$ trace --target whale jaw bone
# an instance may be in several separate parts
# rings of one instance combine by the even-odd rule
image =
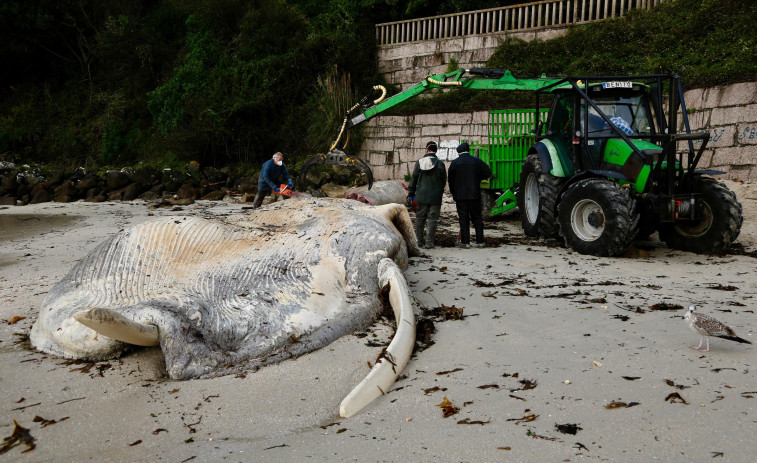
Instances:
[[[379,282],[382,288],[389,286],[389,301],[394,313],[397,327],[395,334],[383,357],[377,360],[374,366],[369,373],[343,400],[340,405],[340,416],[344,418],[350,417],[365,407],[375,399],[388,392],[409,361],[415,344],[415,316],[409,288],[401,270],[390,258],[384,258],[379,262],[378,269]]]
[[[153,325],[135,322],[112,310],[104,308],[92,308],[74,314],[73,318],[82,324],[90,328],[98,333],[116,340],[130,344],[142,346],[156,346],[160,345],[158,328]]]

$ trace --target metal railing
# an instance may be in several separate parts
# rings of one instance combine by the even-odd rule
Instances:
[[[478,35],[530,30],[543,28],[558,27],[591,22],[625,15],[630,9],[650,9],[666,0],[548,0],[524,4],[431,17],[386,23],[375,25],[377,45],[388,45]]]

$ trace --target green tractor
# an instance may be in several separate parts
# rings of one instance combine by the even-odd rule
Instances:
[[[709,138],[709,132],[691,134],[680,79],[677,75],[604,76],[516,78],[509,71],[473,68],[430,77],[383,102],[383,97],[352,119],[346,117],[342,130],[332,149],[341,154],[340,142],[346,129],[363,122],[385,110],[432,88],[492,89],[535,92],[535,109],[524,111],[494,111],[490,113],[489,144],[472,144],[472,150],[491,167],[495,177],[483,183],[482,207],[489,218],[518,206],[525,235],[563,238],[567,246],[582,254],[610,256],[624,253],[635,239],[658,231],[660,239],[671,248],[700,253],[720,253],[737,239],[743,219],[741,206],[734,195],[724,184],[706,175],[724,174],[719,171],[696,170]],[[683,117],[683,133],[679,133],[678,109]],[[549,110],[540,106],[545,99],[551,101]],[[477,77],[461,78],[465,72]]]
[[[537,111],[540,97],[546,93],[553,95],[547,123],[536,122],[535,133],[539,134],[523,162],[519,180],[517,200],[525,233],[531,236],[562,236],[567,246],[583,254],[609,256],[623,253],[637,236],[645,237],[658,230],[660,239],[671,248],[700,253],[720,253],[737,238],[743,220],[741,206],[732,192],[723,184],[707,175],[724,173],[696,169],[709,138],[709,132],[691,134],[679,76],[652,75],[621,77],[571,77],[537,91]],[[683,116],[684,133],[677,133],[679,107]]]

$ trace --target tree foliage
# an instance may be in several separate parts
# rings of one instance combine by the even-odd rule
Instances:
[[[487,63],[491,67],[510,69],[514,74],[531,75],[616,75],[678,72],[682,75],[684,85],[689,88],[726,84],[757,79],[757,36],[754,32],[754,25],[757,20],[757,5],[751,0],[680,0],[673,2],[664,2],[651,11],[633,10],[626,16],[583,26],[571,27],[566,35],[551,40],[526,42],[512,39],[501,45]]]
[[[198,161],[204,164],[246,163],[256,166],[276,150],[300,157],[328,149],[324,140],[336,135],[344,111],[377,83],[374,29],[376,23],[519,3],[482,0],[111,0],[6,0],[0,3],[0,62],[0,156],[23,162],[54,162],[61,165],[98,167],[107,165]],[[721,84],[757,78],[757,37],[752,30],[757,8],[750,0],[682,0],[666,2],[652,12],[632,12],[627,17],[571,29],[565,37],[545,42],[506,42],[489,62],[490,67],[508,68],[520,74],[639,73],[681,71],[687,86]],[[491,106],[499,97],[487,94],[471,94],[451,95],[431,108]]]

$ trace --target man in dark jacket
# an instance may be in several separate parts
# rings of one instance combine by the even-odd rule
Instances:
[[[448,174],[450,191],[456,204],[460,227],[460,242],[456,246],[466,248],[470,247],[470,221],[472,221],[475,229],[476,237],[475,247],[484,247],[484,237],[483,222],[481,212],[481,199],[480,182],[493,177],[490,169],[483,161],[469,154],[469,144],[464,142],[457,147],[459,157],[451,162]]]
[[[418,205],[415,224],[415,232],[419,245],[427,249],[432,249],[434,245],[434,238],[440,214],[443,193],[447,179],[446,169],[443,162],[437,158],[436,153],[438,146],[434,140],[427,143],[425,156],[416,162],[408,191],[408,202],[416,201]]]
[[[271,160],[266,161],[263,165],[258,182],[258,190],[253,203],[253,208],[256,209],[261,206],[265,196],[269,194],[273,191],[279,193],[279,182],[282,177],[286,179],[290,188],[292,187],[293,183],[286,168],[283,165],[283,154],[278,152],[273,155]]]

